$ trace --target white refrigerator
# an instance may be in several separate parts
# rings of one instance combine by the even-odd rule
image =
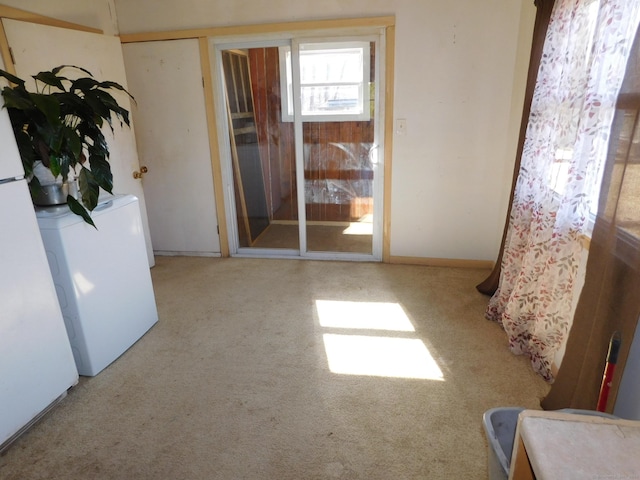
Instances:
[[[7,112],[0,96],[0,452],[4,449],[20,434],[61,398],[66,395],[67,389],[77,383],[78,375],[49,268],[24,173]]]

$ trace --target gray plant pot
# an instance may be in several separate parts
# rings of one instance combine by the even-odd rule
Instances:
[[[47,206],[58,205],[67,203],[67,197],[70,193],[75,198],[77,195],[77,185],[75,181],[73,182],[57,183],[42,185],[40,189],[34,188],[32,191],[32,198],[34,205],[41,206]]]

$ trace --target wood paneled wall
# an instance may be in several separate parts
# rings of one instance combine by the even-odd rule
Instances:
[[[252,85],[259,142],[269,206],[272,217],[278,220],[297,220],[296,176],[293,122],[282,122],[279,58],[278,47],[249,49]],[[313,180],[315,185],[321,185],[328,180],[364,180],[371,179],[372,172],[363,165],[360,152],[373,144],[374,138],[373,120],[367,121],[333,122],[306,122],[302,125],[305,156],[305,180]],[[352,203],[320,202],[310,202],[306,208],[307,221],[347,221],[356,219],[370,208],[369,201],[354,199]],[[372,60],[372,71],[375,64]]]

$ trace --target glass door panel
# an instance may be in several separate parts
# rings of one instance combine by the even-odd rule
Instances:
[[[278,47],[252,48],[222,50],[222,63],[229,130],[229,140],[236,218],[237,246],[241,249],[276,249],[299,250],[299,236],[293,123],[283,121],[280,113],[281,103],[279,98],[280,84],[279,51]]]
[[[337,42],[298,43],[298,59],[299,79],[300,116],[302,124],[302,149],[304,176],[302,188],[304,187],[306,252],[340,252],[372,255],[373,251],[373,212],[375,125],[375,42],[351,41]]]

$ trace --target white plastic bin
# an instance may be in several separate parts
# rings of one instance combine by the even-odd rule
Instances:
[[[519,413],[526,409],[519,407],[500,407],[491,409],[485,412],[483,416],[483,423],[488,443],[488,460],[489,480],[507,480],[509,472],[515,434]],[[573,414],[578,414],[599,416],[609,418],[618,418],[609,414],[590,410],[570,409],[562,409],[558,411]]]

